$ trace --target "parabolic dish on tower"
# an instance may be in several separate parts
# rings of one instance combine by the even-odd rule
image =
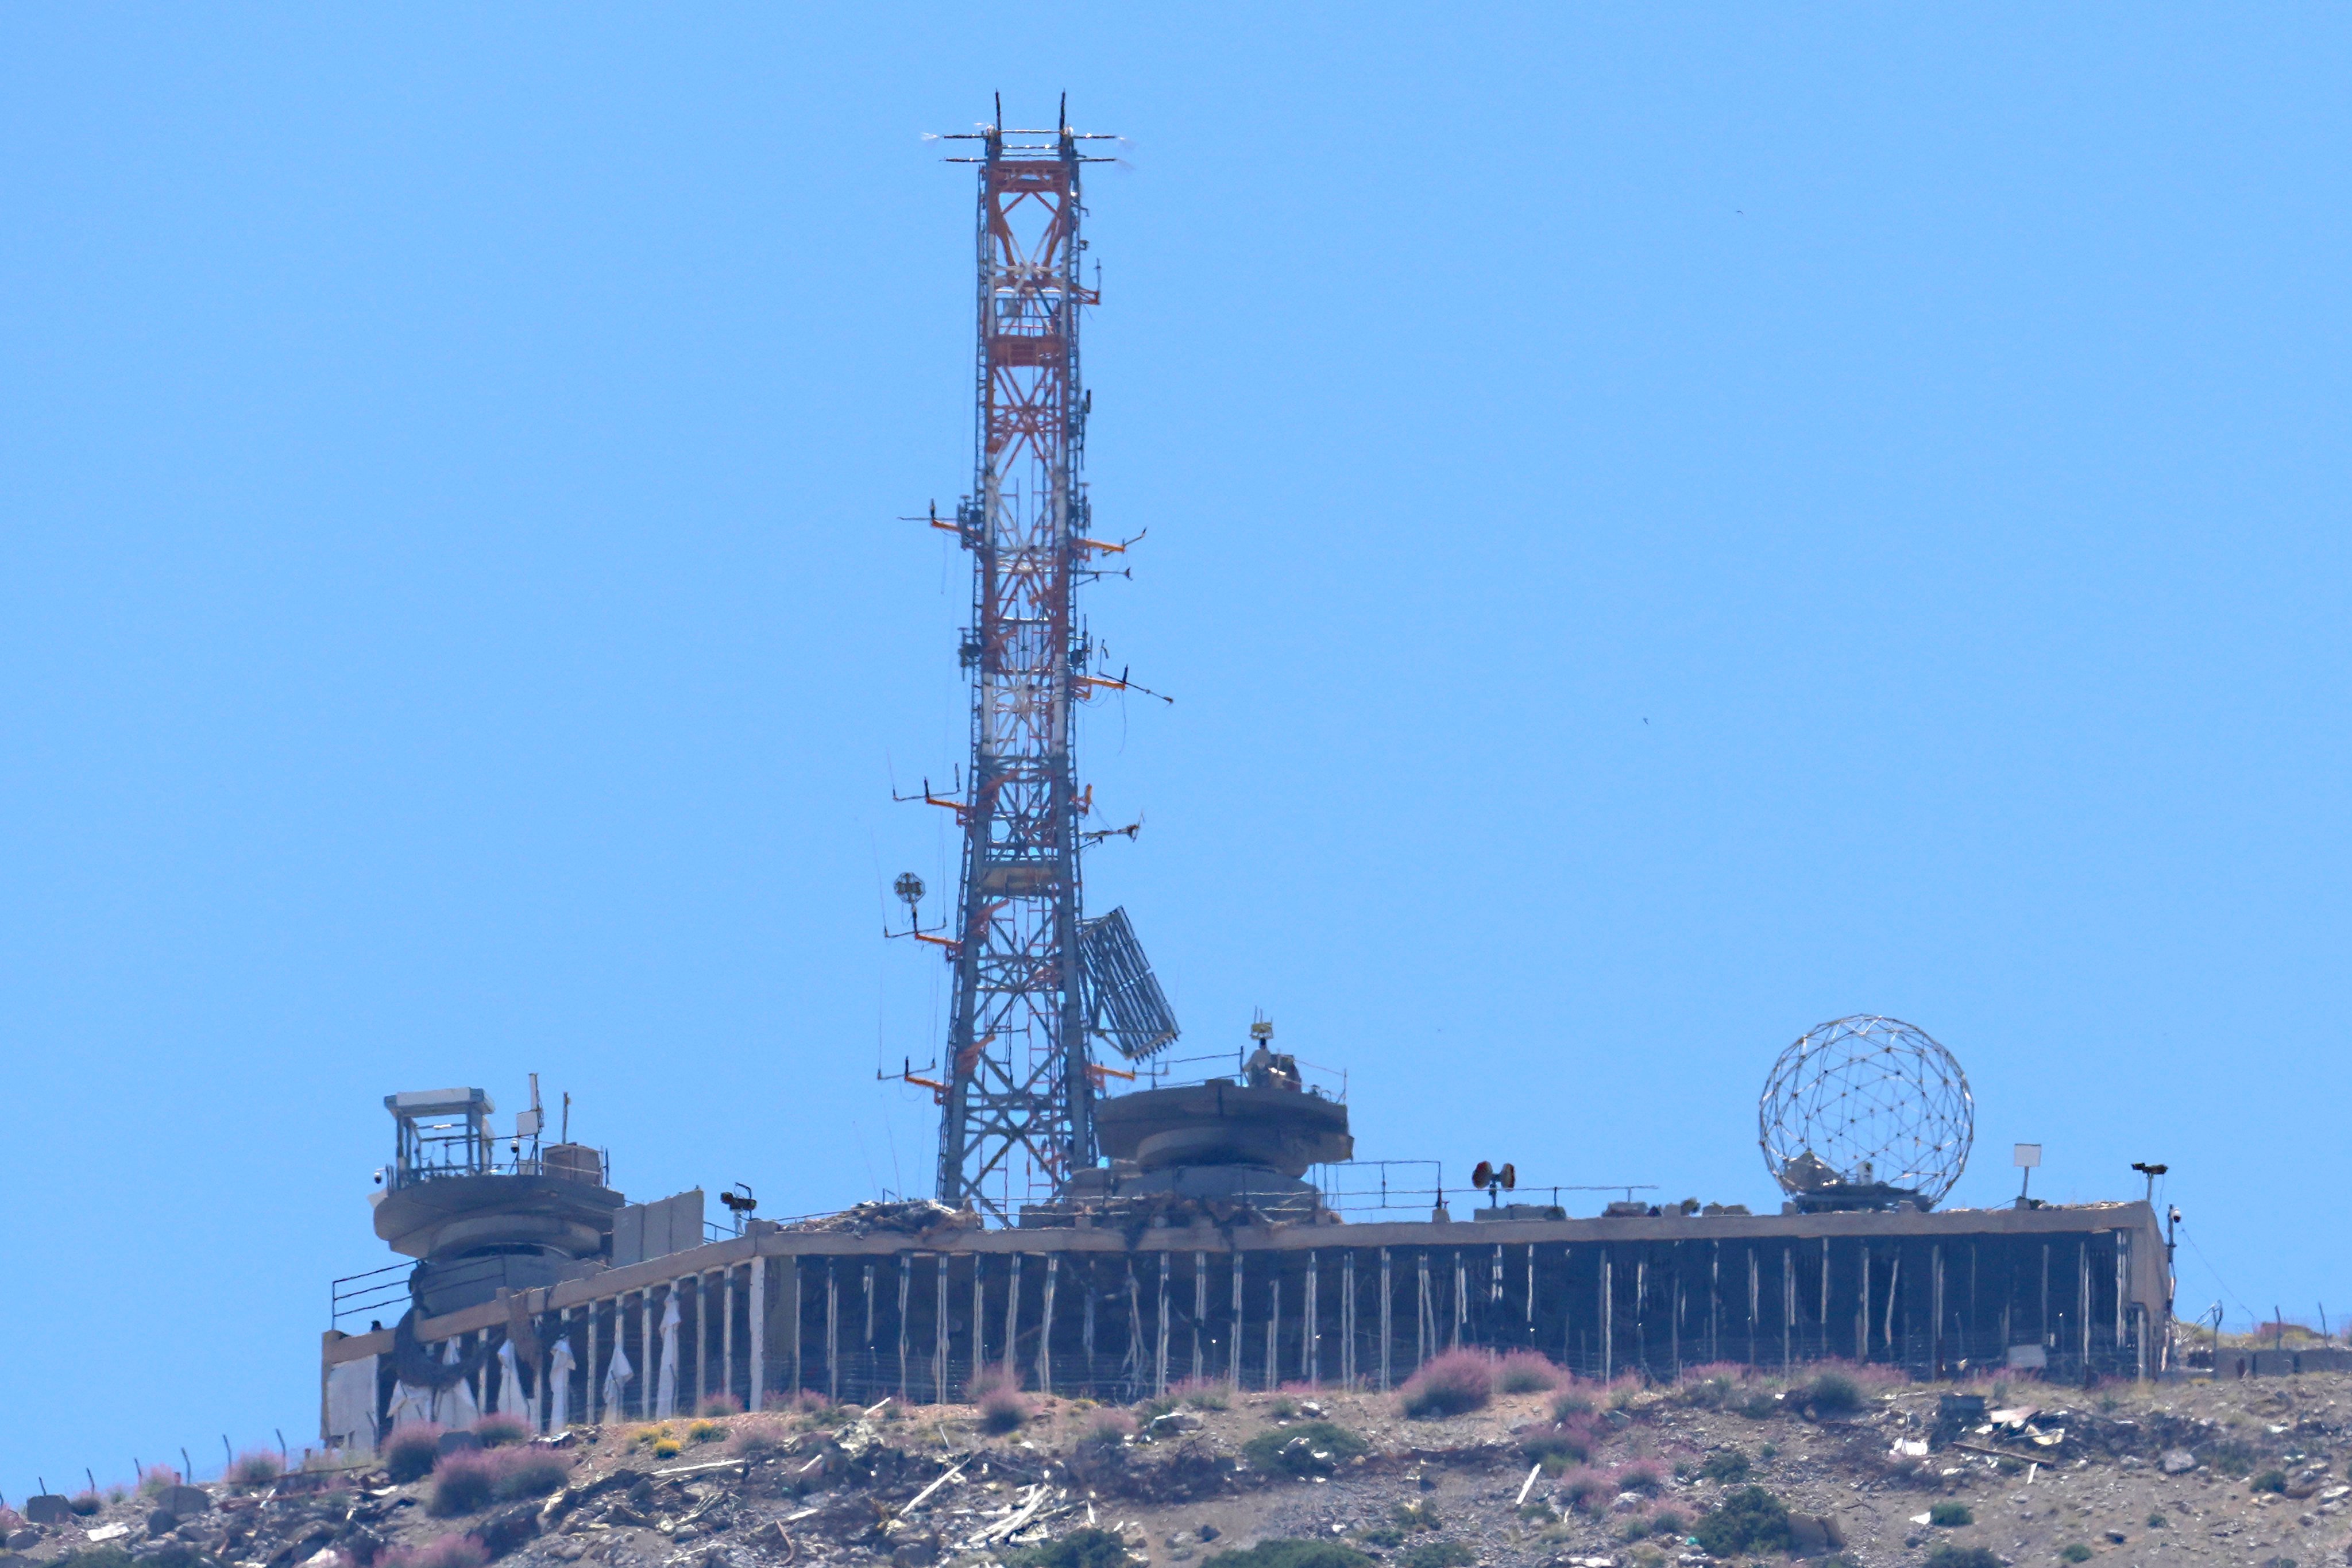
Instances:
[[[1772,1177],[1806,1209],[1929,1207],[1948,1194],[1964,1168],[1973,1138],[1973,1102],[1965,1075],[1952,1053],[1923,1031],[1894,1018],[1857,1015],[1823,1024],[1807,1032],[1780,1055],[1759,1100],[1759,1143]]]

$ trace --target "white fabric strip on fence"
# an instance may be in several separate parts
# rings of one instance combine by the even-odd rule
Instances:
[[[454,1430],[468,1430],[478,1422],[480,1412],[468,1379],[461,1377],[448,1388],[438,1392],[433,1401],[434,1417],[444,1427]],[[443,1359],[445,1365],[458,1365],[463,1358],[459,1340],[454,1337],[446,1342]]]
[[[655,1415],[656,1420],[668,1420],[676,1415],[679,1354],[679,1331],[683,1316],[677,1297],[677,1287],[674,1281],[667,1292],[665,1308],[660,1321],[661,1353],[658,1373]]]
[[[614,1420],[619,1418],[625,1384],[635,1375],[635,1370],[628,1359],[616,1333],[614,1343],[603,1384],[603,1404]]]
[[[577,1365],[570,1338],[557,1339],[551,1354],[548,1373],[549,1394],[548,1406],[549,1414],[548,1431],[560,1434],[568,1426],[570,1376]]]
[[[523,1403],[520,1389],[520,1378],[511,1341],[502,1339],[496,1352],[501,1374],[496,1394],[491,1403],[491,1410],[511,1415],[520,1414]]]
[[[433,1400],[430,1391],[413,1387],[402,1382],[394,1383],[388,1415],[394,1429],[406,1426],[429,1424],[433,1418]]]

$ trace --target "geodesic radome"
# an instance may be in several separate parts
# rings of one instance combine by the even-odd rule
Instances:
[[[1832,1184],[1885,1186],[1917,1194],[1929,1205],[1946,1196],[1965,1167],[1973,1135],[1973,1103],[1965,1075],[1951,1053],[1925,1032],[1901,1021],[1877,1016],[1855,1016],[1823,1024],[1803,1035],[1780,1056],[1759,1100],[1759,1142],[1772,1177],[1790,1194],[1814,1193]]]

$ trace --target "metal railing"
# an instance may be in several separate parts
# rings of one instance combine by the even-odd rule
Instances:
[[[405,1310],[410,1295],[410,1278],[417,1265],[414,1260],[405,1259],[389,1266],[331,1281],[331,1326],[341,1329],[347,1319],[383,1314],[386,1309],[396,1309],[392,1315]]]
[[[595,1150],[599,1168],[594,1176],[548,1163],[541,1154],[519,1155],[504,1161],[471,1162],[461,1157],[386,1167],[394,1188],[417,1183],[485,1175],[536,1176],[542,1175],[593,1181],[597,1184],[610,1185],[610,1152],[601,1148]]]
[[[1192,1087],[1212,1082],[1241,1082],[1246,1079],[1246,1052],[1239,1049],[1176,1058],[1155,1058],[1137,1065],[1136,1089]],[[1292,1058],[1301,1073],[1303,1092],[1345,1105],[1348,1094],[1348,1074],[1345,1068],[1331,1068],[1299,1058]],[[1215,1068],[1201,1071],[1197,1076],[1177,1075],[1170,1069],[1181,1067],[1195,1067],[1210,1063],[1219,1064]]]
[[[1313,1167],[1311,1173],[1326,1208],[1343,1214],[1433,1210],[1446,1205],[1449,1191],[1457,1198],[1478,1199],[1481,1195],[1475,1188],[1446,1188],[1441,1162],[1431,1160],[1384,1160],[1328,1163]],[[1623,1193],[1628,1202],[1635,1192],[1659,1190],[1655,1184],[1562,1184],[1541,1185],[1523,1184],[1511,1190],[1484,1194],[1489,1206],[1545,1202],[1560,1208],[1562,1194],[1594,1192]],[[1402,1184],[1391,1180],[1391,1168],[1424,1168],[1430,1173],[1427,1186]]]

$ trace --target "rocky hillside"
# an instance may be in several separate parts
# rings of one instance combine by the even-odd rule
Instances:
[[[1524,1388],[1479,1399],[1478,1376],[1439,1398],[1304,1392],[1230,1394],[1219,1386],[1129,1408],[994,1393],[979,1406],[802,1410],[573,1432],[563,1439],[469,1450],[467,1437],[408,1436],[386,1465],[107,1500],[87,1496],[36,1522],[10,1514],[1,1568],[469,1568],[487,1562],[731,1568],[813,1563],[1092,1568],[1466,1568],[1475,1564],[1621,1565],[1790,1560],[1965,1568],[2092,1561],[2303,1568],[2347,1561],[2352,1379],[2342,1376],[2077,1390],[2032,1384],[1969,1388],[1876,1382],[1836,1369],[1799,1383],[1694,1373],[1677,1386],[1565,1384],[1547,1369],[1505,1367],[1502,1379]]]

